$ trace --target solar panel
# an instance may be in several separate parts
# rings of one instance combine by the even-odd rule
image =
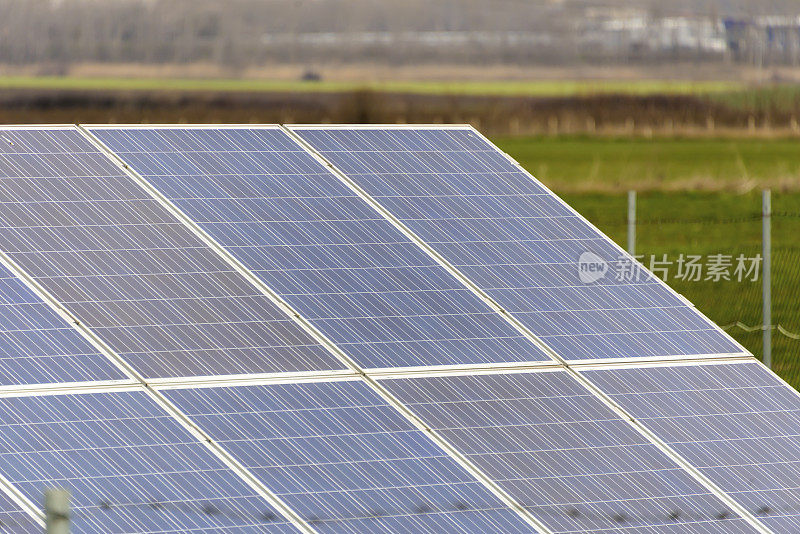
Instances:
[[[30,289],[4,266],[0,264],[0,384],[5,385],[56,383],[126,379],[125,375]]]
[[[0,249],[148,380],[160,377],[160,391],[265,486],[320,533],[533,532],[532,525],[362,379],[334,377],[345,366],[223,255],[229,253],[366,369],[415,367],[415,373],[395,373],[379,382],[507,494],[555,533],[603,532],[699,534],[750,533],[755,529],[717,496],[564,369],[471,373],[465,366],[551,360],[423,249],[428,245],[569,361],[742,353],[743,349],[653,276],[618,280],[611,266],[624,252],[468,127],[300,127],[295,130],[391,213],[385,217],[279,127],[97,127],[90,130],[187,215],[188,222],[175,215],[76,128],[0,128]],[[40,395],[0,396],[0,474],[37,505],[47,487],[66,487],[73,495],[73,523],[78,532],[297,532],[292,524],[143,388],[58,390],[58,383],[125,379],[122,373],[20,279],[0,264],[0,385],[50,384]],[[738,502],[776,532],[800,531],[800,397],[756,363],[615,367],[602,364],[580,371]],[[0,491],[0,531],[41,531],[19,505]],[[313,379],[234,384],[227,375],[306,371],[320,373]],[[587,280],[580,268],[584,253],[605,268]],[[214,376],[213,384],[190,388],[181,377]],[[417,243],[394,226],[395,216],[426,243]],[[224,250],[206,244],[196,226],[209,233]],[[419,367],[457,366],[443,373]]]
[[[295,127],[294,131],[450,262],[567,360],[631,357],[651,357],[744,352],[742,348],[650,274],[642,276],[626,254],[540,184],[520,170],[474,131],[463,127]],[[584,267],[598,269],[589,276],[578,270]]]
[[[279,128],[98,128],[90,131],[252,271],[362,366],[367,368],[495,363],[550,359],[352,191]]]
[[[33,519],[30,515],[22,510],[19,505],[5,494],[0,492],[0,532],[8,534],[27,534],[31,533],[42,534],[42,529],[40,524]]]
[[[293,320],[127,176],[75,129],[0,130],[0,200],[4,209],[0,221],[0,248],[42,285],[77,318],[96,333],[137,370],[148,378],[337,369],[344,366],[305,332]]]
[[[0,398],[0,472],[34,503],[41,503],[46,488],[61,487],[70,490],[72,521],[76,533],[193,532],[292,532],[296,531],[261,497],[142,391]]]
[[[663,453],[563,371],[550,372],[428,377],[381,380],[382,385],[535,516],[555,532],[754,532],[751,526],[738,518],[719,500]]]
[[[371,532],[404,533],[457,532],[482,534],[488,532],[533,532],[532,528],[430,440],[361,380],[272,385],[165,390],[167,397],[319,532]]]
[[[759,364],[754,363],[591,370],[583,373],[587,377],[736,500],[775,532],[799,532],[800,526],[800,396]]]

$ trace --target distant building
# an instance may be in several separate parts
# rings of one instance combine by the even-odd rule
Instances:
[[[800,17],[766,16],[753,19],[744,19],[726,18],[723,22],[726,32],[728,49],[736,60],[761,65],[765,63],[778,64],[791,64],[796,65],[800,59]]]
[[[769,64],[798,64],[800,57],[800,17],[770,16],[751,18],[716,18],[704,16],[686,16],[654,17],[644,10],[630,9],[606,9],[592,8],[586,10],[586,15],[578,24],[579,48],[585,56],[632,57],[654,57],[721,58],[758,65]]]

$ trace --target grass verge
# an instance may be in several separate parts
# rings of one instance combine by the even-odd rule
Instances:
[[[633,189],[641,191],[700,191],[745,192],[766,187],[784,191],[800,191],[800,145],[796,139],[704,139],[658,138],[653,139],[631,138],[620,139],[592,137],[500,137],[493,140],[541,180],[560,192],[594,192],[617,193]]]
[[[721,81],[641,80],[613,81],[573,81],[569,80],[513,81],[465,81],[453,82],[419,81],[371,82],[240,79],[112,78],[103,77],[6,76],[0,78],[0,89],[147,91],[166,90],[170,91],[237,92],[347,92],[367,89],[378,91],[419,94],[454,95],[521,96],[562,97],[604,94],[647,95],[661,94],[680,95],[729,94],[745,88],[741,83]]]

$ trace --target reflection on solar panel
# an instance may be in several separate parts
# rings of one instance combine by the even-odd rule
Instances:
[[[566,360],[727,353],[741,353],[743,349],[650,275],[640,275],[622,251],[470,129],[466,128],[315,128],[298,128],[294,131],[505,308],[512,313]],[[580,282],[579,259],[585,252],[594,254],[592,261],[606,268],[599,280]]]
[[[396,533],[465,532],[482,534],[489,532],[533,532],[532,528],[501,502],[372,390],[360,381],[334,382],[176,390],[164,392],[177,406],[261,480],[319,532],[391,532]]]
[[[364,367],[417,366],[541,360],[548,359],[538,349],[419,248],[278,128],[240,129],[191,128],[125,129],[92,129],[95,135],[265,282]]]
[[[129,532],[262,532],[266,529],[277,532],[296,532],[275,510],[142,392],[119,392],[8,398],[0,399],[0,441],[4,445],[0,460],[0,472],[33,502],[41,503],[44,488],[60,486],[70,490],[75,531],[103,534]]]
[[[0,493],[0,532],[11,534],[27,534],[32,533],[41,534],[42,530],[41,526],[27,513],[22,510],[19,505],[14,502],[4,493]]]
[[[733,364],[596,370],[584,372],[586,376],[682,455],[725,491],[777,532],[800,532],[800,396],[757,363]]]
[[[0,385],[53,383],[124,379],[125,375],[21,281],[0,264]]]
[[[463,453],[493,480],[555,532],[753,532],[743,520],[734,519],[729,509],[666,456],[564,372],[551,372],[461,376],[383,380],[383,385],[450,443]]]
[[[0,247],[76,316],[147,377],[210,375],[341,368],[341,364],[218,255],[115,166],[76,131],[64,129],[41,130],[3,130],[0,145],[0,200],[4,209],[0,229]]]

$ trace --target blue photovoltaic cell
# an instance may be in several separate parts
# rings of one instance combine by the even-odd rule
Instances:
[[[253,272],[365,368],[490,363],[549,359],[508,323],[338,179],[279,128],[199,128],[116,129],[98,128],[93,133]]]
[[[44,530],[28,513],[24,512],[18,504],[13,501],[4,493],[0,493],[0,532],[7,534],[42,534]]]
[[[775,532],[800,532],[800,396],[758,363],[618,369],[587,371],[583,374],[714,482]]]
[[[320,533],[412,533],[455,532],[476,534],[534,532],[512,509],[507,507],[427,437],[360,380],[334,382],[174,390],[164,391],[170,400]]]
[[[0,473],[34,503],[42,503],[44,489],[62,487],[70,491],[73,528],[76,533],[211,532],[227,533],[296,532],[267,502],[143,392],[128,392],[38,396],[0,399]]]
[[[20,280],[0,264],[0,384],[7,385],[53,383],[124,379],[125,375]],[[0,202],[0,218],[2,218],[3,206]]]
[[[415,232],[419,236],[566,359],[582,359],[728,353],[742,353],[742,348],[648,273],[626,269],[634,265],[625,253],[469,128],[295,128],[295,132]],[[607,267],[604,276],[595,281],[580,282],[578,260],[585,252],[594,254],[583,258]]]
[[[381,384],[522,505],[555,532],[720,533],[755,531],[680,467],[565,372],[555,372],[478,375],[382,380]]]
[[[337,369],[343,366],[263,294],[126,175],[75,129],[0,130],[0,248],[40,283],[75,316],[146,377],[162,377]]]

